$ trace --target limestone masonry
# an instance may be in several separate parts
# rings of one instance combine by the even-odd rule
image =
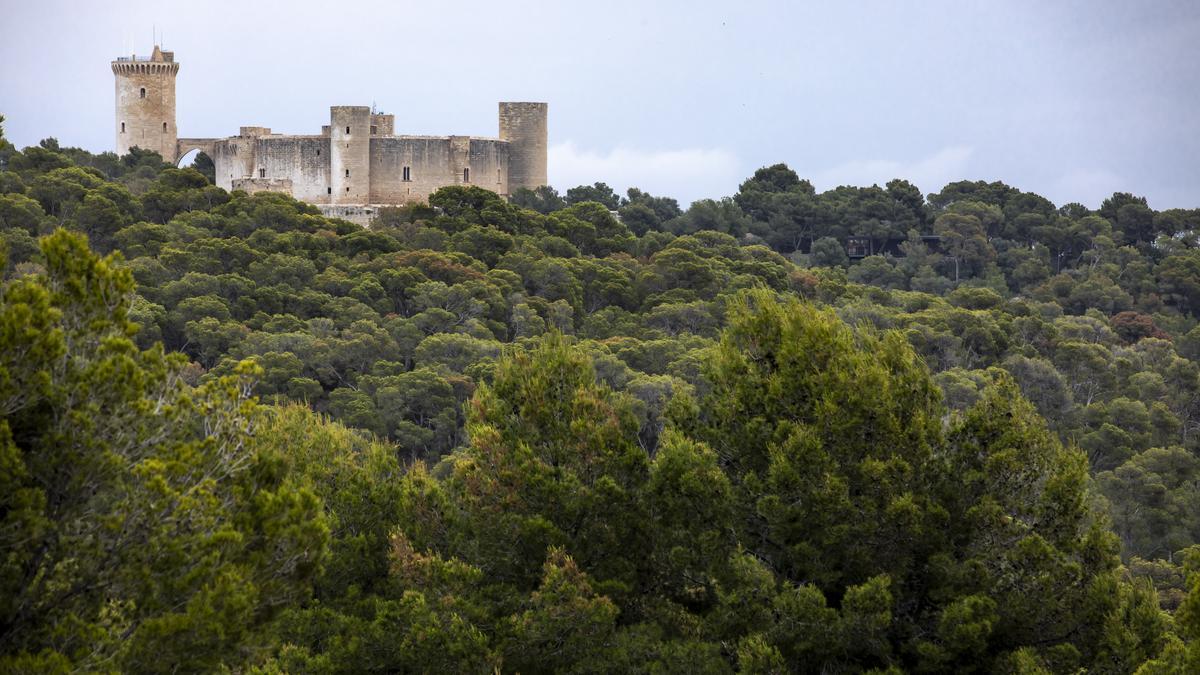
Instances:
[[[153,150],[174,163],[195,148],[209,155],[215,163],[216,184],[227,190],[282,192],[321,207],[326,213],[362,222],[369,219],[375,207],[424,200],[437,189],[448,185],[473,184],[506,196],[521,188],[535,188],[547,183],[547,103],[537,102],[500,102],[499,107],[499,138],[396,135],[393,114],[376,114],[366,106],[331,106],[329,125],[314,135],[280,135],[265,127],[241,126],[238,135],[225,138],[178,138],[175,117],[175,81],[179,66],[172,53],[155,46],[150,57],[124,56],[112,62],[116,95],[116,154],[127,154],[132,147]]]

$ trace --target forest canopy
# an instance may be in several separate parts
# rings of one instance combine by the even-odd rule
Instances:
[[[173,168],[151,152],[95,155],[48,140],[19,151],[0,137],[0,407],[0,672],[377,672],[448,671],[1172,673],[1200,669],[1200,210],[1154,210],[1139,196],[1117,192],[1093,211],[995,182],[954,182],[927,196],[906,180],[819,192],[783,164],[757,170],[730,198],[680,204],[633,188],[622,197],[606,184],[518,192],[509,200],[470,185],[442,188],[426,204],[386,209],[365,229],[280,194],[225,192],[194,168]]]

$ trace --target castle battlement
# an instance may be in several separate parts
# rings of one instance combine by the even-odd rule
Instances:
[[[148,61],[118,61],[111,64],[111,68],[115,74],[152,73],[161,73],[174,74],[178,72],[179,67],[179,63],[168,63]]]
[[[117,91],[117,152],[124,155],[134,146],[157,151],[167,160],[176,162],[184,155],[199,148],[214,160],[217,185],[227,190],[270,191],[285,192],[303,201],[348,212],[373,212],[378,206],[423,201],[436,190],[447,185],[466,184],[479,186],[505,196],[519,188],[536,188],[547,183],[547,103],[535,102],[499,102],[498,137],[483,137],[459,135],[435,136],[395,134],[394,115],[375,112],[367,106],[330,106],[330,124],[322,126],[321,133],[301,135],[273,133],[269,127],[241,126],[237,135],[221,138],[176,138],[174,84],[179,65],[172,52],[164,52],[156,45],[151,57],[120,57],[112,62]],[[369,205],[369,210],[348,208]]]

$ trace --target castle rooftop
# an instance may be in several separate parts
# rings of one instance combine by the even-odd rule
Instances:
[[[163,51],[156,45],[150,56],[140,56],[135,54],[128,56],[117,57],[114,62],[143,62],[166,63],[173,63],[173,51]]]

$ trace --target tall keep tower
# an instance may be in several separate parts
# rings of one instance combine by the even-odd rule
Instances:
[[[174,62],[173,53],[162,51],[156,44],[150,57],[135,56],[120,57],[111,63],[115,79],[116,117],[115,121],[116,151],[118,156],[127,154],[133,146],[158,152],[167,163],[175,160],[177,140],[175,105],[175,82],[179,64]]]
[[[370,202],[370,145],[371,109],[364,106],[332,106],[331,110],[329,156],[330,204],[365,204]]]
[[[510,194],[521,188],[533,189],[547,184],[547,146],[548,140],[547,117],[547,102],[500,102],[499,107],[499,138],[509,142],[508,189]]]

